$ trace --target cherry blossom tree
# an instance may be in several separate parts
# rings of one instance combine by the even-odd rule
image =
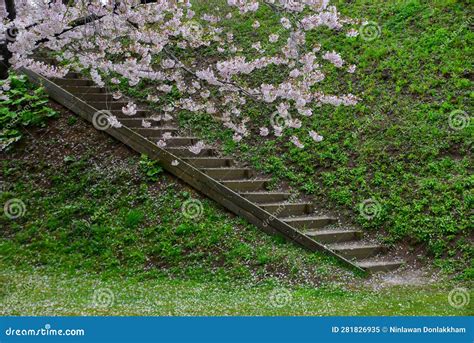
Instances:
[[[228,0],[224,11],[220,8],[218,14],[206,13],[197,18],[190,0],[61,1],[39,2],[6,0],[8,15],[0,25],[0,31],[5,33],[1,75],[5,78],[8,68],[18,69],[24,67],[51,78],[61,78],[71,71],[86,73],[100,87],[127,82],[130,88],[142,82],[152,85],[156,92],[149,95],[147,100],[159,106],[169,120],[179,110],[219,114],[224,126],[233,130],[235,142],[250,134],[245,108],[248,103],[258,106],[268,115],[266,126],[259,127],[258,132],[261,136],[280,136],[286,128],[302,128],[302,117],[312,117],[314,110],[323,105],[348,106],[356,104],[358,100],[353,94],[324,94],[317,85],[327,77],[322,65],[329,64],[344,72],[355,73],[356,66],[347,64],[337,51],[326,51],[320,45],[308,44],[307,33],[324,26],[337,34],[344,34],[350,39],[358,34],[353,27],[359,21],[341,17],[336,8],[330,5],[328,0]],[[246,58],[246,50],[235,41],[238,34],[225,25],[225,20],[234,16],[251,17],[262,7],[267,7],[280,17],[281,29],[270,35],[266,41],[256,41],[251,44],[252,59]],[[280,79],[256,84],[251,75],[271,67],[278,67]],[[198,55],[202,48],[212,49],[219,60],[197,61],[182,56]],[[35,59],[37,51],[47,51],[59,61],[58,65],[49,65]],[[162,103],[163,94],[177,90],[181,97],[172,103]],[[134,115],[137,110],[136,104],[130,103],[122,109],[125,115]],[[321,141],[324,137],[310,130],[307,134],[316,142]],[[305,147],[294,135],[290,141],[299,148]],[[257,31],[261,26],[256,19],[252,26]],[[123,95],[115,90],[114,99],[120,99]],[[276,53],[270,53],[272,46],[280,46]]]

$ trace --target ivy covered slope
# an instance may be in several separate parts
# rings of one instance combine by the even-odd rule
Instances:
[[[4,90],[2,98],[0,96],[0,150],[6,150],[10,148],[12,144],[20,140],[25,131],[21,129],[29,126],[44,127],[48,118],[56,117],[57,113],[47,105],[48,101],[42,88],[38,88],[29,83],[24,76],[12,74],[7,81],[0,81],[0,89]]]
[[[300,136],[297,130],[287,129],[281,139],[258,137],[259,126],[269,126],[269,115],[251,107],[242,115],[251,116],[255,134],[237,144],[233,142],[231,132],[221,130],[218,123],[212,124],[204,114],[200,117],[183,112],[181,118],[183,124],[197,129],[212,142],[220,140],[227,151],[244,156],[256,167],[290,181],[302,191],[315,195],[320,203],[340,211],[344,208],[349,218],[355,218],[367,231],[384,238],[386,242],[405,247],[418,258],[433,257],[436,264],[449,272],[464,272],[466,276],[473,277],[472,260],[473,185],[472,164],[473,127],[469,117],[473,95],[472,82],[473,34],[468,25],[467,1],[426,3],[421,1],[373,2],[359,0],[344,3],[338,7],[342,14],[371,21],[372,31],[368,39],[361,36],[352,39],[323,30],[314,32],[324,51],[338,50],[348,63],[357,64],[358,70],[348,79],[333,73],[319,85],[323,91],[336,94],[353,93],[362,99],[356,107],[337,107],[325,106],[313,109],[315,116],[303,120],[325,139],[317,144],[309,137],[299,136],[306,147],[300,150],[287,141],[293,135]],[[239,36],[239,41],[268,41],[269,34],[282,32],[278,19],[264,7],[258,12],[259,29],[252,28],[253,20],[236,16],[225,21]],[[374,203],[376,216],[369,220],[360,214],[360,205],[368,201]],[[278,72],[267,69],[256,82],[279,80]],[[204,13],[221,2],[215,1],[208,6],[200,2],[198,6]],[[243,52],[249,60],[253,56],[250,48]],[[209,50],[203,49],[202,56],[210,59]]]

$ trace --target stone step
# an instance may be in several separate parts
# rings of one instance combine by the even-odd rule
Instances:
[[[166,144],[166,147],[177,147],[188,148],[188,147],[196,144],[200,139],[196,137],[172,137],[165,140]],[[163,139],[163,137],[157,137],[152,137],[148,138],[148,139],[156,141]]]
[[[189,150],[189,147],[167,147],[166,145],[165,149],[176,156],[181,157],[210,157],[218,155],[218,153],[216,149],[210,148],[205,148],[201,150],[198,154],[196,154]]]
[[[222,181],[221,183],[227,187],[235,191],[240,192],[263,191],[268,184],[271,180],[272,179],[254,179],[252,180],[232,180]]]
[[[321,228],[327,225],[336,223],[336,218],[325,216],[302,216],[298,217],[294,217],[282,218],[281,220],[293,227],[303,229],[310,229]]]
[[[292,195],[291,193],[281,192],[243,192],[239,194],[244,197],[250,201],[258,204],[261,203],[274,203],[284,201],[289,199]]]
[[[55,78],[51,80],[58,85],[63,86],[71,86],[75,87],[80,86],[93,86],[94,84],[91,80],[83,79],[77,79],[59,78]]]
[[[330,243],[333,244],[341,242],[345,242],[360,239],[363,235],[362,231],[354,230],[333,229],[335,230],[321,230],[309,231],[305,233],[308,236],[321,243],[326,244]]]
[[[85,93],[96,93],[94,94],[101,93],[107,93],[107,89],[105,88],[100,87],[96,86],[64,86],[63,88],[69,92],[73,94],[77,95]]]
[[[299,216],[311,213],[314,209],[311,203],[303,202],[296,203],[282,202],[277,203],[272,203],[260,204],[259,206],[268,212],[271,213],[277,217]]]
[[[128,102],[118,101],[97,101],[99,102],[93,101],[87,101],[88,104],[93,107],[97,109],[114,110],[119,110],[121,111],[123,107],[127,106]]]
[[[134,116],[125,115],[122,111],[121,109],[119,110],[110,110],[111,113],[115,116],[119,118],[121,117],[128,118],[147,118],[151,120],[152,119],[148,118],[152,116],[152,112],[147,110],[137,110],[136,114],[132,115]]]
[[[363,260],[356,262],[356,265],[368,271],[373,273],[376,272],[386,272],[394,270],[398,268],[404,264],[404,261],[400,260],[388,260],[388,261],[373,259],[365,259],[367,260]]]
[[[151,137],[162,137],[163,134],[167,132],[171,133],[176,135],[178,131],[178,128],[176,127],[158,126],[160,127],[144,128],[142,127],[132,128],[132,130],[138,133],[143,136],[147,137],[150,140]],[[158,140],[162,138],[157,139]]]
[[[254,177],[254,171],[250,169],[246,168],[206,168],[201,170],[211,177],[217,180],[233,180],[250,178]]]
[[[121,124],[126,126],[130,128],[139,128],[144,126],[142,124],[144,120],[151,124],[151,127],[163,126],[163,122],[149,119],[150,118],[128,117],[119,117],[119,121]]]
[[[57,65],[60,63],[57,60],[49,57],[35,57],[34,60],[44,63],[48,65]]]
[[[75,95],[80,98],[88,102],[110,102],[119,101],[120,99],[116,100],[114,99],[112,94],[110,93],[95,93],[91,91],[91,92],[80,93],[76,93]]]
[[[63,77],[66,79],[81,79],[83,77],[82,74],[81,74],[77,72],[69,72]]]
[[[185,161],[190,164],[197,168],[213,168],[226,167],[230,167],[234,165],[234,160],[229,158],[211,157],[199,157],[195,158],[184,158]]]
[[[384,250],[381,245],[364,243],[362,242],[349,242],[347,243],[341,243],[331,244],[327,246],[330,249],[346,258],[351,259],[357,259],[359,260],[368,258],[380,253]]]

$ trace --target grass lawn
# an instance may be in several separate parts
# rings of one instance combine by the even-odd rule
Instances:
[[[290,316],[309,315],[321,316],[338,315],[474,315],[474,309],[471,305],[458,309],[451,306],[448,301],[449,288],[437,286],[393,286],[376,291],[365,288],[349,289],[345,286],[319,287],[307,287],[227,282],[202,282],[178,279],[161,278],[142,280],[132,277],[102,280],[100,276],[91,274],[62,275],[54,272],[39,269],[17,270],[6,268],[1,275],[2,292],[0,296],[0,315],[165,315],[169,316],[218,315],[286,315]]]

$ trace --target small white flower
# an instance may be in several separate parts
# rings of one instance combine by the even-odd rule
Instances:
[[[260,130],[260,136],[264,136],[262,137],[268,136],[269,132],[268,128],[264,127],[261,127]]]
[[[259,21],[256,20],[252,25],[253,28],[256,29],[260,27],[260,25]]]
[[[170,85],[162,85],[157,87],[157,90],[161,91],[165,93],[167,93],[171,92],[172,88]]]
[[[113,92],[112,95],[113,99],[116,100],[120,100],[118,99],[122,98],[122,93],[118,91],[117,92]]]
[[[253,44],[252,43],[252,48],[260,52],[265,51],[262,49],[261,42],[259,41],[257,42]]]
[[[122,126],[122,125],[118,120],[116,116],[108,116],[107,119],[111,126],[115,128],[121,128]]]
[[[172,137],[172,133],[170,132],[167,132],[163,133],[162,137],[164,140],[171,139]]]
[[[302,124],[300,120],[298,119],[290,119],[288,123],[289,127],[298,129],[301,128]]]
[[[157,146],[161,148],[167,147],[165,146],[167,145],[166,142],[164,140],[161,140],[157,142]]]
[[[172,166],[178,166],[179,164],[180,163],[176,160],[173,160],[171,163]]]
[[[126,107],[122,107],[122,111],[125,115],[132,116],[136,114],[137,112],[137,106],[133,102],[129,102]]]
[[[357,37],[359,34],[360,33],[356,30],[354,29],[350,29],[352,30],[349,30],[346,34],[347,37]]]
[[[299,140],[298,137],[294,136],[291,137],[291,142],[297,147],[301,149],[305,147],[304,146]]]
[[[314,131],[310,131],[309,134],[312,139],[316,142],[321,142],[323,140],[323,136],[320,135]]]
[[[292,25],[291,24],[290,20],[284,17],[283,19],[282,17],[280,21],[282,25],[285,29],[290,29]]]
[[[313,114],[311,109],[298,109],[298,112],[302,115],[308,117],[312,116],[312,114]]]
[[[170,69],[174,67],[175,65],[175,61],[171,59],[166,59],[162,61],[162,67],[165,69]]]
[[[159,97],[158,96],[149,94],[147,97],[147,101],[153,102],[157,102],[159,101]]]
[[[200,141],[193,146],[191,146],[187,149],[191,152],[196,155],[197,155],[201,152],[205,145],[204,142]]]
[[[233,141],[236,142],[240,142],[242,140],[242,136],[236,133],[233,135]]]
[[[151,123],[148,121],[144,120],[143,119],[141,124],[143,128],[149,128],[151,127]]]
[[[297,78],[301,74],[299,70],[298,69],[294,69],[290,72],[289,76],[293,78]]]
[[[271,34],[269,37],[269,41],[270,43],[274,43],[278,41],[279,37],[279,35],[277,34]]]
[[[348,67],[348,72],[352,74],[353,73],[356,71],[356,66],[354,65],[352,65]]]

